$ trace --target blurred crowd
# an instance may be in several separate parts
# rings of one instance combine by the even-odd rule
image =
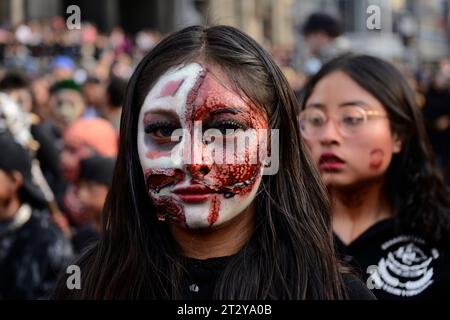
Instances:
[[[23,298],[32,299],[48,297],[57,280],[57,275],[78,255],[100,236],[102,208],[113,176],[114,163],[117,152],[121,110],[128,80],[140,59],[155,46],[162,36],[157,30],[144,30],[131,37],[118,27],[106,34],[99,31],[94,24],[84,23],[79,30],[67,30],[63,17],[56,17],[49,21],[30,21],[14,27],[0,28],[0,299]],[[424,114],[438,163],[450,182],[450,61],[445,59],[434,65],[425,65],[418,70],[398,63],[417,95],[417,101]],[[342,39],[342,32],[337,21],[328,15],[318,14],[311,16],[301,28],[308,54],[300,70],[295,69],[294,53],[291,48],[267,47],[279,64],[300,99],[302,95],[302,87],[308,77],[317,72],[325,61],[350,49]]]
[[[118,27],[107,34],[100,33],[94,25],[86,23],[78,30],[67,30],[64,19],[57,17],[49,21],[32,21],[9,28],[0,28],[0,258],[0,299],[32,299],[49,297],[55,285],[58,276],[75,257],[92,242],[98,238],[101,228],[101,213],[111,180],[117,152],[121,110],[127,83],[136,64],[159,41],[160,33],[149,30],[141,31],[132,39]]]

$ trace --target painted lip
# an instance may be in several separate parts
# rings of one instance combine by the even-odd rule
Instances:
[[[326,171],[334,171],[339,170],[345,165],[345,161],[333,153],[325,153],[320,156],[319,161],[319,169]]]
[[[201,203],[207,201],[214,191],[203,185],[197,184],[190,185],[192,186],[181,188],[176,188],[172,190],[172,193],[176,194],[179,199],[186,203]]]

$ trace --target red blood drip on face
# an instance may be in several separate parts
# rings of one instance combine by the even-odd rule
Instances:
[[[210,226],[211,226],[217,221],[219,213],[220,207],[220,201],[217,196],[214,196],[212,199],[211,203],[210,210],[208,217],[208,221]]]
[[[169,196],[162,196],[157,198],[155,197],[151,197],[154,206],[158,212],[158,215],[164,218],[160,218],[160,220],[165,220],[166,218],[170,220],[179,224],[185,224],[185,217],[183,208],[179,203],[175,202],[173,198]]]
[[[174,184],[180,181],[184,178],[185,174],[181,170],[173,169],[167,169],[159,168],[161,169],[154,168],[156,169],[150,169],[146,170],[145,175],[145,180],[148,191],[154,191],[159,192],[159,188],[160,189],[166,186]]]
[[[172,221],[185,224],[185,217],[183,207],[170,196],[155,196],[153,192],[157,193],[164,187],[172,185],[184,179],[185,175],[183,171],[171,168],[154,168],[145,170],[145,180],[147,189],[149,192],[149,196],[153,204],[157,211],[159,219],[162,220],[170,219]]]
[[[268,129],[267,121],[265,113],[260,108],[248,101],[244,101],[241,95],[230,89],[232,86],[225,84],[209,71],[206,71],[199,79],[194,87],[191,91],[188,96],[186,107],[186,119],[192,119],[187,124],[187,128],[191,133],[194,121],[203,121],[208,118],[213,111],[220,109],[233,107],[236,111],[231,118],[250,128],[255,129]],[[215,191],[219,193],[241,194],[242,195],[249,193],[252,189],[259,174],[261,166],[261,163],[248,163],[252,153],[256,153],[258,149],[246,148],[245,163],[229,163],[208,165],[208,171],[206,175],[201,169],[204,169],[204,165],[189,165],[187,168],[195,182],[203,184]],[[200,150],[194,150],[190,155],[194,160],[194,153]],[[234,153],[235,161],[238,154]]]
[[[378,170],[381,166],[383,162],[384,156],[384,152],[380,149],[374,149],[370,154],[370,161],[369,165],[370,169],[374,170]]]
[[[160,97],[174,96],[181,86],[184,81],[184,79],[180,79],[182,80],[176,80],[170,81],[166,84],[165,84],[160,93]]]

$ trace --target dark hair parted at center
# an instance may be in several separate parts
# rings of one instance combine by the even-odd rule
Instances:
[[[60,292],[59,297],[104,299],[121,298],[181,299],[180,287],[185,271],[179,254],[166,222],[159,221],[146,189],[137,149],[137,135],[139,111],[148,92],[160,77],[172,67],[193,62],[216,64],[227,76],[238,92],[267,113],[269,129],[279,129],[279,170],[276,175],[264,175],[256,197],[256,216],[255,229],[250,239],[238,253],[234,255],[217,282],[214,293],[214,299],[340,299],[345,297],[342,276],[334,250],[329,208],[326,191],[307,155],[299,133],[296,115],[298,103],[283,74],[270,57],[254,40],[235,28],[223,26],[208,27],[192,26],[167,36],[139,63],[129,83],[121,120],[119,152],[111,188],[104,210],[104,228],[102,237],[98,244],[86,253],[79,262],[82,272],[82,288],[77,292]]]

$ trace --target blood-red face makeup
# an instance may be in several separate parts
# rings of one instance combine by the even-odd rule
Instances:
[[[173,68],[160,77],[148,94],[140,111],[138,130],[138,151],[147,189],[151,200],[157,211],[159,219],[177,223],[188,228],[207,228],[220,225],[242,212],[254,199],[260,183],[263,168],[258,155],[260,143],[258,129],[267,133],[268,123],[266,113],[234,91],[225,74],[216,66],[205,66],[195,63],[191,63]],[[237,141],[245,141],[245,137],[256,138],[250,143],[238,145]],[[256,131],[256,136],[250,135]]]

